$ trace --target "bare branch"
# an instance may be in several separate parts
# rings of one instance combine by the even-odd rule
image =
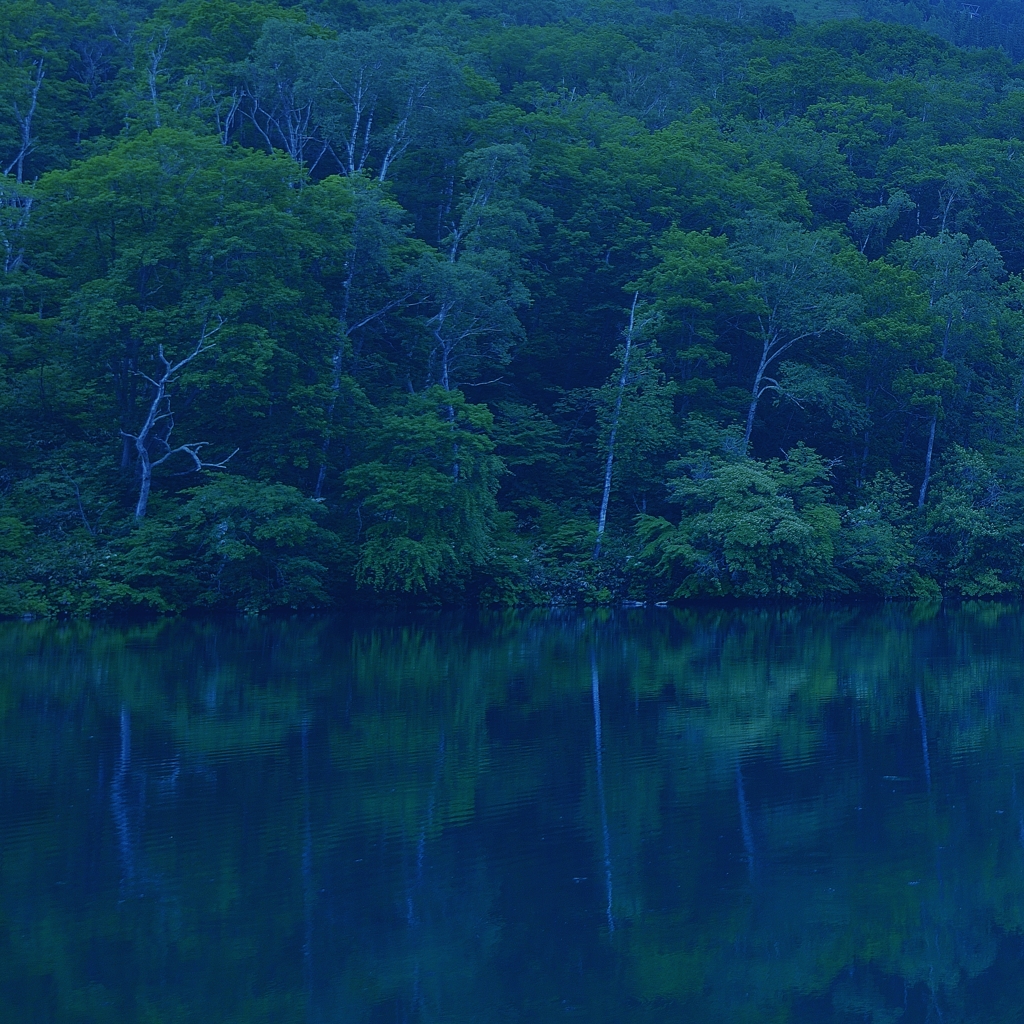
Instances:
[[[346,336],[351,335],[353,332],[382,317],[395,308],[401,305],[413,294],[411,292],[396,298],[350,327],[347,328],[345,332]]]
[[[121,430],[122,437],[133,441],[140,465],[140,490],[135,512],[136,520],[142,519],[146,513],[151,485],[153,469],[165,463],[174,455],[186,455],[192,459],[196,472],[208,468],[225,468],[228,461],[237,453],[238,449],[220,461],[204,461],[199,453],[210,442],[191,442],[174,447],[170,446],[170,437],[174,429],[174,419],[169,388],[176,380],[181,371],[200,355],[212,347],[210,339],[222,329],[225,321],[219,315],[212,326],[208,318],[204,321],[195,345],[189,353],[175,362],[168,358],[162,343],[158,347],[158,358],[164,368],[161,376],[153,377],[137,370],[133,372],[153,385],[154,393],[144,421],[136,434]],[[150,449],[152,444],[164,450],[164,454],[154,460]],[[164,424],[158,433],[156,428],[160,424]]]

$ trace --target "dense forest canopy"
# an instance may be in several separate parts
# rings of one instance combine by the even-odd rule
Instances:
[[[358,600],[525,602],[635,598],[998,595],[1024,591],[1024,233],[1024,16],[1013,4],[825,4],[519,3],[173,0],[160,4],[9,1],[0,10],[0,614],[48,614],[140,609],[313,607]]]

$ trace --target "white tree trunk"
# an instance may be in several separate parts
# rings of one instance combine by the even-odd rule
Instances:
[[[919,492],[918,505],[919,509],[924,507],[928,488],[929,487],[937,422],[937,414],[933,414],[929,433],[929,437],[926,452],[924,475],[921,487]]]
[[[603,535],[605,528],[613,474],[614,451],[618,425],[622,407],[623,397],[628,377],[628,367],[635,325],[635,315],[638,293],[635,293],[631,307],[629,325],[626,337],[626,344],[616,403],[613,416],[609,438],[602,500],[599,514],[594,559],[600,557]]]
[[[21,114],[16,103],[14,107],[14,113],[19,125],[20,143],[18,153],[4,171],[4,176],[16,168],[16,180],[18,184],[23,184],[24,161],[26,157],[33,149],[32,125],[38,102],[38,97],[45,74],[43,59],[33,63],[36,71],[30,95],[29,105],[25,114]]]
[[[200,456],[201,449],[207,446],[208,442],[191,442],[172,448],[168,442],[174,427],[174,421],[168,389],[185,367],[210,347],[209,340],[224,325],[222,320],[210,331],[205,322],[195,347],[189,354],[174,364],[166,357],[162,344],[158,350],[158,357],[163,367],[160,377],[150,377],[137,371],[133,371],[148,380],[155,390],[146,418],[136,434],[121,431],[124,441],[133,441],[140,463],[140,486],[134,517],[138,521],[146,516],[151,487],[153,469],[177,454],[185,454],[191,458],[197,471],[207,468],[225,468],[228,461],[237,453],[237,449],[220,462],[206,462]],[[151,443],[163,448],[165,454],[154,460],[150,452]]]

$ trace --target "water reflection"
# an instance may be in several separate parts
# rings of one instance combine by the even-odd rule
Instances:
[[[125,627],[8,623],[0,631],[0,1001],[14,1020],[37,1021],[632,1021],[1016,1021],[1024,1004],[1024,780],[1024,614],[1016,607],[987,604],[833,610],[724,610],[253,622],[163,622]]]

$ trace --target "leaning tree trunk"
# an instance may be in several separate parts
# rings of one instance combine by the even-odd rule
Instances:
[[[933,414],[931,422],[927,447],[923,480],[919,493],[918,504],[919,509],[924,507],[925,502],[930,479],[937,423],[937,414]]]
[[[638,293],[635,292],[631,308],[629,326],[626,337],[626,344],[616,401],[609,438],[602,499],[599,516],[594,554],[595,559],[600,556],[603,536],[605,529],[613,472],[614,453],[617,431],[628,374],[628,368],[635,323],[635,315]]]
[[[937,424],[938,409],[933,414],[929,432],[929,436],[926,453],[923,481],[919,492],[918,505],[919,509],[924,507],[931,473]],[[941,355],[943,361],[947,360],[952,324],[952,314],[947,316],[944,334]],[[941,402],[940,394],[935,394],[936,402]]]
[[[769,365],[784,348],[773,354],[771,335],[764,341],[762,355],[754,379],[745,427],[743,447],[745,453],[748,449],[760,399],[764,393],[764,383],[767,370]]]

